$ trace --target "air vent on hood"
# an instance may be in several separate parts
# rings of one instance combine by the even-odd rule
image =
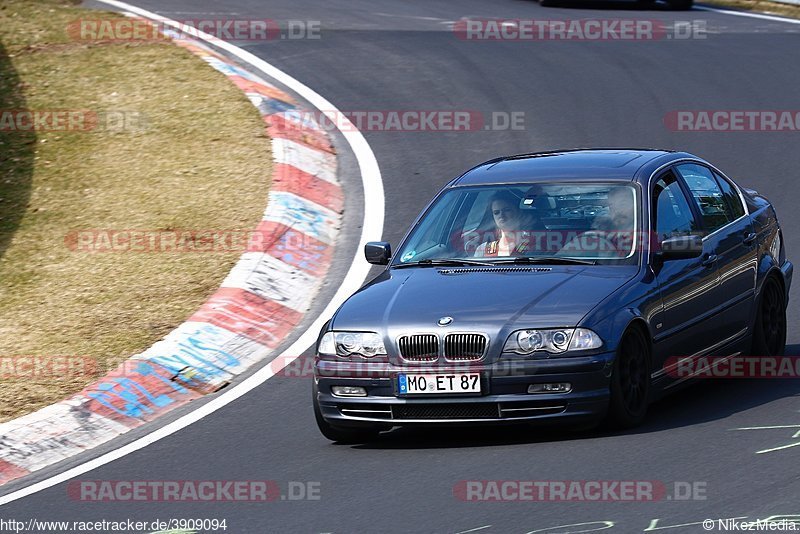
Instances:
[[[443,269],[439,269],[438,272],[443,275],[476,273],[510,273],[533,272],[548,272],[553,269],[549,267],[481,267],[477,268],[463,268]]]

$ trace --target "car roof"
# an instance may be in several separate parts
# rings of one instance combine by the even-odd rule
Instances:
[[[648,163],[658,159],[672,160],[670,155],[677,156],[675,152],[666,150],[617,148],[609,149],[590,148],[522,154],[497,158],[483,163],[469,170],[454,181],[450,186],[462,186],[475,185],[548,182],[573,180],[578,179],[582,181],[633,180],[638,170]]]

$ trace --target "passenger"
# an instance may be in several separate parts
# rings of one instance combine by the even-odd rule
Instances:
[[[525,213],[519,208],[520,198],[510,191],[499,191],[490,198],[488,205],[495,227],[495,231],[492,235],[495,239],[483,243],[478,246],[475,252],[475,257],[510,256],[524,255],[530,246],[530,230],[533,223],[533,217]]]

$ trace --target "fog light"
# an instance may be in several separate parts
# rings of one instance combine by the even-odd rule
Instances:
[[[334,396],[345,397],[363,397],[368,396],[364,387],[348,386],[332,386],[331,390]]]
[[[566,393],[571,392],[572,388],[570,383],[543,383],[541,384],[533,384],[529,385],[528,389],[528,393]]]

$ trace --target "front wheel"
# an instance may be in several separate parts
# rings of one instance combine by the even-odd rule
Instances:
[[[315,384],[313,388],[313,405],[316,422],[321,433],[329,440],[345,444],[350,444],[365,443],[374,440],[378,435],[381,429],[368,428],[364,429],[359,428],[355,429],[340,427],[328,423],[322,416],[317,397],[317,388]]]
[[[630,428],[638,425],[644,420],[648,406],[650,389],[650,349],[644,334],[639,328],[630,328],[624,335],[618,347],[611,378],[609,411],[608,416],[608,421],[614,428]]]

